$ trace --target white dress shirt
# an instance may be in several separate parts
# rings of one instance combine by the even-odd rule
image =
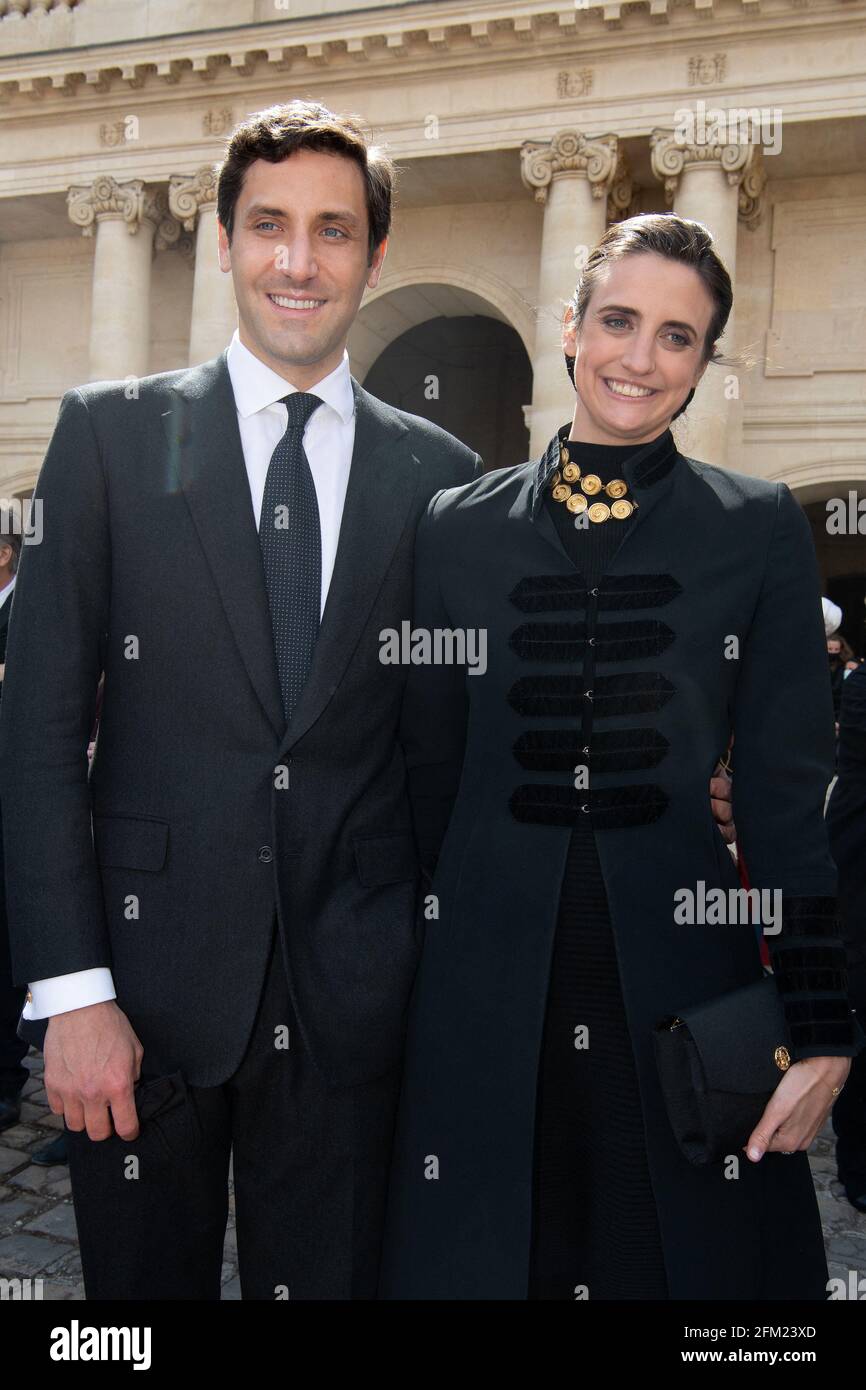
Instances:
[[[308,391],[325,402],[308,420],[302,439],[315,485],[321,528],[321,614],[323,614],[333,572],[354,445],[355,407],[347,350],[336,368]],[[227,351],[227,364],[236,406],[241,443],[256,525],[258,529],[267,470],[274,450],[287,428],[288,412],[281,398],[297,390],[242,344],[236,331]],[[24,1019],[40,1019],[117,997],[109,967],[97,967],[32,982],[23,1013]],[[11,583],[0,595],[1,602]]]
[[[13,575],[12,579],[0,590],[0,607],[1,609],[6,599],[11,593],[14,588],[17,576]]]
[[[320,614],[323,614],[334,566],[353,449],[355,428],[354,401],[347,350],[338,366],[307,393],[321,397],[324,403],[308,420],[302,440],[315,485],[321,529],[322,588]],[[237,331],[228,349],[227,359],[238,415],[238,423],[255,518],[258,528],[267,471],[274,449],[286,431],[288,414],[280,399],[296,390],[240,343]]]

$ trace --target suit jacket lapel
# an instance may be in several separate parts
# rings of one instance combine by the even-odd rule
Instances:
[[[367,392],[352,378],[356,409],[353,454],[333,574],[310,673],[283,742],[284,750],[299,740],[321,714],[338,685],[356,647],[410,514],[419,482],[420,464],[409,448],[407,428],[392,409]]]
[[[179,486],[185,496],[228,621],[249,677],[277,737],[282,737],[285,727],[260,546],[244,462],[233,391],[224,355],[188,372],[173,389],[175,406],[162,417],[169,444],[169,467],[174,486]]]
[[[369,394],[352,378],[356,409],[353,454],[334,569],[310,674],[288,730],[283,713],[263,567],[228,369],[224,355],[188,372],[173,388],[175,405],[162,417],[169,445],[169,486],[180,487],[187,502],[240,654],[260,701],[284,749],[296,742],[321,714],[338,685],[361,634],[411,510],[419,480],[420,465],[408,446],[408,430],[392,409]]]

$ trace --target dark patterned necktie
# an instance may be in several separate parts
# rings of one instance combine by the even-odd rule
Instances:
[[[320,626],[321,585],[321,529],[315,486],[302,441],[307,420],[323,403],[319,397],[303,392],[294,392],[281,399],[288,409],[288,427],[271,456],[264,488],[259,533],[284,712],[289,723],[309,672]]]

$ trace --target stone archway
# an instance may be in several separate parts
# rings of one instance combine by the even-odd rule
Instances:
[[[26,465],[7,471],[0,493],[0,500],[23,502],[31,498],[37,482],[40,465]]]
[[[529,306],[497,279],[445,268],[427,267],[390,277],[387,287],[368,296],[348,338],[353,373],[371,392],[389,403],[437,423],[481,454],[487,470],[522,463],[529,457],[528,411],[532,396],[531,346],[534,327]]]
[[[833,460],[808,468],[804,465],[787,471],[785,478],[809,518],[815,543],[824,594],[841,608],[843,615],[841,631],[859,658],[866,658],[866,466],[858,461]]]

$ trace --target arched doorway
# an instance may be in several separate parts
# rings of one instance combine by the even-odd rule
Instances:
[[[531,369],[526,353],[514,330],[491,318],[475,316],[464,318],[434,318],[409,330],[386,348],[367,374],[364,385],[370,392],[390,404],[433,421],[482,455],[486,470],[521,464],[528,458],[529,433],[524,420],[523,406],[531,394]]]
[[[533,331],[530,312],[508,288],[491,280],[482,296],[452,270],[434,270],[439,279],[414,279],[406,272],[397,278],[403,282],[367,299],[349,336],[349,351],[354,374],[371,393],[390,404],[433,421],[481,454],[486,470],[521,464],[529,457],[529,434],[526,418],[532,396],[532,371],[527,346]]]
[[[866,487],[862,481],[853,481],[800,490],[798,497],[810,522],[823,584],[823,593],[842,609],[843,618],[840,629],[858,659],[866,659]]]

